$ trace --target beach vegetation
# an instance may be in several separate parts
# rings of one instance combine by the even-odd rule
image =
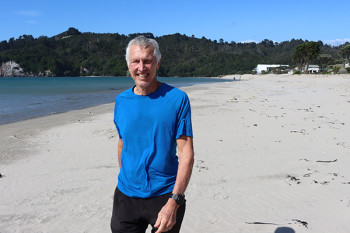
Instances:
[[[337,74],[339,72],[340,68],[340,66],[335,66],[337,67],[333,67],[333,72],[331,73]]]
[[[278,43],[267,39],[260,42],[226,42],[221,39],[217,41],[213,41],[204,37],[199,38],[183,35],[178,33],[156,37],[151,33],[137,33],[126,35],[115,33],[93,33],[89,32],[83,33],[74,28],[69,28],[67,31],[52,37],[42,36],[35,38],[30,35],[24,35],[16,39],[11,37],[8,41],[0,41],[0,67],[3,62],[14,61],[19,64],[26,74],[35,76],[49,74],[55,76],[126,76],[128,71],[125,59],[125,49],[130,39],[140,35],[156,39],[160,46],[162,54],[162,62],[157,75],[163,77],[210,77],[229,74],[250,74],[257,64],[285,64],[291,67],[313,59],[314,53],[306,52],[300,48],[309,47],[304,44],[310,44],[312,48],[317,45],[322,54],[328,54],[335,58],[339,56],[339,47],[335,47],[316,42],[310,42],[299,39],[295,39]],[[302,45],[298,50],[297,57],[294,52]]]

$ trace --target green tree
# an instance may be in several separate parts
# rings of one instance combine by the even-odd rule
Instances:
[[[348,61],[349,63],[350,59],[350,44],[346,44],[348,45],[343,46],[340,50],[339,52],[342,58],[343,58],[344,64],[345,67],[345,63]]]
[[[329,54],[321,54],[317,57],[316,62],[319,66],[320,70],[322,71],[326,68],[333,63],[334,63],[334,58]]]
[[[318,56],[320,53],[320,47],[319,43],[312,41],[310,42],[306,42],[302,44],[297,47],[293,56],[294,61],[296,61],[300,69],[300,70],[304,70],[306,72],[308,70],[310,62],[314,61]]]

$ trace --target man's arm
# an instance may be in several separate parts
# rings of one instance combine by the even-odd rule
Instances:
[[[191,175],[194,162],[194,158],[193,141],[192,137],[185,136],[181,136],[177,140],[178,151],[179,163],[175,185],[173,191],[174,194],[183,195],[188,185]],[[176,221],[176,214],[178,207],[177,203],[173,199],[169,198],[169,199],[165,206],[161,210],[158,215],[158,218],[155,224],[155,227],[158,228],[157,233],[165,232],[171,230],[174,225],[175,225]]]
[[[193,137],[183,136],[179,136],[181,137],[177,140],[178,150],[179,164],[176,181],[173,191],[174,194],[182,195],[184,194],[189,182],[192,172],[194,161],[194,160]]]
[[[118,145],[118,158],[119,168],[121,168],[121,155],[123,147],[123,143],[122,138],[119,138]]]

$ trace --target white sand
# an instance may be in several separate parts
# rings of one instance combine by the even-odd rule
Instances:
[[[195,165],[192,178],[187,191],[187,210],[181,232],[228,232],[251,233],[350,232],[350,76],[307,76],[273,75],[257,76],[244,75],[239,82],[218,83],[192,86],[184,88],[191,99],[195,140]],[[118,170],[116,154],[117,148],[117,136],[113,121],[113,104],[0,126],[0,171],[5,177],[0,179],[0,233],[29,232],[86,232],[99,233],[110,232],[109,227],[113,196]],[[239,75],[228,77],[239,79]]]

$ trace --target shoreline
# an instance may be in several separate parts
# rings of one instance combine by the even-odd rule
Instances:
[[[350,213],[350,171],[347,166],[350,162],[350,75],[325,77],[304,75],[241,75],[241,82],[230,82],[199,84],[180,88],[186,91],[191,101],[194,136],[195,160],[192,177],[186,193],[187,208],[181,232],[241,232],[252,233],[275,232],[282,227],[291,232],[349,232],[348,217]],[[44,117],[0,126],[0,147],[2,158],[5,152],[8,159],[0,159],[0,173],[6,177],[0,178],[0,189],[4,190],[0,202],[0,227],[3,233],[22,232],[90,232],[101,233],[108,232],[115,186],[117,182],[118,167],[117,156],[117,134],[113,121],[113,103]]]
[[[46,78],[28,78],[28,80],[22,79],[16,79],[7,83],[8,79],[2,79],[0,83],[2,87],[0,91],[5,100],[0,105],[2,109],[0,116],[0,125],[7,124],[29,119],[77,110],[114,102],[116,97],[120,92],[129,88],[133,85],[132,78],[124,78],[120,77],[110,78],[98,78],[68,78],[60,77],[47,80]],[[229,81],[225,80],[199,78],[159,78],[160,81],[165,82],[176,87],[192,85],[199,83]],[[24,91],[23,86],[27,87]],[[11,88],[14,91],[10,92]]]

